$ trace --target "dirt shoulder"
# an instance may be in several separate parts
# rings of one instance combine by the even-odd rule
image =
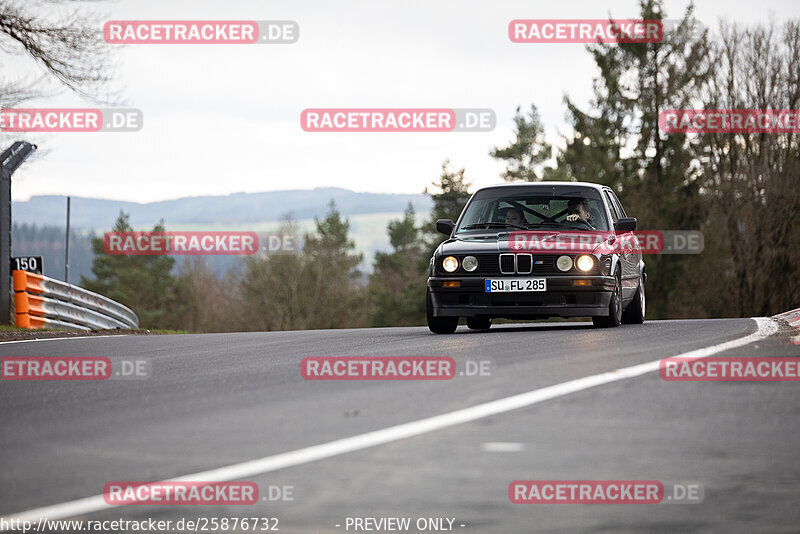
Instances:
[[[0,342],[40,339],[49,339],[94,336],[123,335],[160,335],[178,332],[173,332],[142,330],[109,329],[107,330],[75,331],[35,330],[0,331]]]

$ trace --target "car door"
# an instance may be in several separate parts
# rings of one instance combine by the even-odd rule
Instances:
[[[635,243],[633,232],[627,232],[622,235],[624,245],[622,246],[619,254],[621,271],[622,293],[623,300],[627,303],[633,297],[638,286],[638,266],[641,259],[641,254],[633,244]],[[605,189],[604,193],[610,209],[613,223],[626,216],[624,211],[615,194],[609,189]]]

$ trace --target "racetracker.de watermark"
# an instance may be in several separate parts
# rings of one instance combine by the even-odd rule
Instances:
[[[301,360],[301,375],[307,380],[450,380],[456,376],[456,363],[452,357],[373,357],[320,356],[322,357],[306,357]]]
[[[152,374],[152,364],[150,360],[145,358],[115,358],[92,356],[88,357],[0,357],[0,380],[7,381],[52,380],[74,380],[78,381],[93,380],[125,380],[150,378]]]
[[[302,111],[300,118],[302,129],[307,132],[486,132],[494,130],[496,123],[496,113],[490,109],[415,108],[310,108]]]
[[[493,358],[465,359],[457,362],[451,357],[395,356],[319,356],[302,358],[300,366],[302,377],[308,380],[450,380],[456,377],[492,377],[497,367]]]
[[[104,132],[133,132],[141,130],[143,126],[143,111],[133,108],[110,108],[106,109],[88,108],[5,108],[0,111],[0,132],[29,133]]]
[[[717,357],[700,358],[684,357],[673,357],[660,360],[659,372],[662,379],[666,381],[800,381],[800,358],[790,357],[739,357],[735,358]]]
[[[143,231],[126,231],[120,232],[112,231],[104,234],[103,243],[104,251],[110,255],[251,255],[259,252],[260,244],[258,233],[250,231],[239,232],[235,231],[171,231],[167,232]],[[293,236],[268,236],[266,243],[271,251],[294,249]]]
[[[698,504],[704,500],[704,487],[702,483],[694,481],[623,480],[515,480],[508,485],[508,497],[513,504]]]
[[[103,32],[105,41],[110,44],[289,44],[297,42],[299,38],[299,26],[297,22],[285,20],[277,21],[267,21],[239,20],[235,21],[215,20],[200,21],[194,20],[141,20],[115,20],[104,23]]]
[[[629,233],[620,233],[604,231],[587,231],[570,232],[536,231],[514,231],[509,234],[508,250],[549,253],[586,253],[609,254],[615,253],[664,254],[700,254],[704,248],[703,232],[695,231],[637,231]]]
[[[152,482],[114,481],[105,484],[103,494],[104,501],[110,505],[253,505],[259,501],[259,487],[253,482],[179,481],[168,481]]]
[[[517,19],[510,22],[508,28],[508,36],[511,41],[517,43],[653,43],[662,42],[664,35],[664,27],[661,20],[626,19],[622,20],[596,19]]]
[[[665,133],[795,133],[800,132],[800,109],[672,109],[659,112],[659,129]]]

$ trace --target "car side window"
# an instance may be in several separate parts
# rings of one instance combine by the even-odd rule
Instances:
[[[608,190],[604,191],[611,213],[614,224],[621,216],[615,203],[612,197],[610,192]]]
[[[618,198],[615,193],[612,192],[611,195],[614,201],[614,203],[620,215],[620,217],[627,217],[627,215]]]

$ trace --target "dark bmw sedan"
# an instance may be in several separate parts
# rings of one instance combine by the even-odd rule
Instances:
[[[427,323],[433,333],[454,333],[460,317],[464,317],[469,328],[479,330],[489,329],[493,318],[526,319],[591,316],[596,326],[615,327],[623,323],[643,323],[645,313],[645,267],[640,248],[635,245],[636,219],[628,217],[613,191],[606,186],[581,182],[505,183],[480,189],[470,198],[457,222],[446,219],[437,220],[437,230],[449,236],[437,248],[430,262],[427,296]]]

